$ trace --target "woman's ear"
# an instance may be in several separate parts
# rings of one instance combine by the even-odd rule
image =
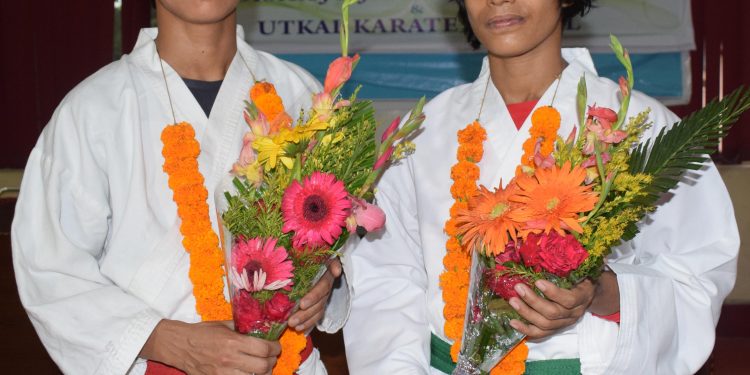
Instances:
[[[562,8],[566,8],[570,7],[574,5],[574,1],[570,0],[564,0],[563,2],[562,0],[561,6]]]

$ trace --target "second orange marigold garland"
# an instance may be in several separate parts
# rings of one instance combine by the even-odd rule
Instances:
[[[445,231],[449,238],[446,244],[446,254],[443,261],[445,270],[440,277],[440,285],[443,291],[445,325],[444,330],[446,336],[454,341],[451,347],[451,354],[453,361],[457,361],[461,345],[469,284],[471,259],[471,249],[465,249],[457,237],[456,222],[457,211],[467,208],[467,201],[477,192],[477,182],[479,178],[479,168],[476,164],[481,161],[484,152],[483,143],[487,137],[486,131],[479,122],[475,121],[464,129],[458,132],[459,147],[457,153],[458,162],[451,170],[451,177],[454,183],[450,190],[455,201],[450,211],[450,219],[446,222]],[[528,349],[524,342],[520,344],[492,370],[490,374],[522,374],[525,370],[525,363],[528,353]]]

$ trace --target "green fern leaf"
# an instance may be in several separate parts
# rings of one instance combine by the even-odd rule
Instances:
[[[630,203],[644,207],[653,207],[663,194],[676,187],[686,170],[699,170],[708,159],[710,154],[715,152],[721,138],[726,135],[730,128],[746,110],[750,109],[750,89],[739,88],[722,100],[714,100],[704,108],[690,115],[669,129],[662,129],[656,137],[636,147],[630,157],[630,174],[644,173],[653,176],[653,180],[644,190],[646,194]],[[638,232],[637,224],[633,223],[626,228],[622,240],[627,241],[635,237]]]

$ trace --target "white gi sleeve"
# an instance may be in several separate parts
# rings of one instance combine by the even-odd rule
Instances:
[[[399,165],[389,168],[378,185],[377,204],[386,214],[385,231],[366,236],[349,256],[353,273],[349,276],[354,288],[351,315],[344,329],[347,359],[352,374],[428,374],[430,330],[427,318],[426,296],[427,279],[420,241],[417,206],[413,176],[408,159]]]
[[[621,323],[615,354],[606,374],[694,374],[708,358],[714,345],[715,329],[723,301],[735,284],[739,237],[731,200],[716,167],[709,161],[701,171],[688,172],[675,190],[664,199],[658,210],[645,219],[640,226],[641,233],[619,250],[621,257],[608,265],[617,273],[621,299]],[[659,105],[653,105],[655,125],[672,124],[679,120],[676,116]]]
[[[74,374],[124,374],[132,366],[142,347],[161,317],[140,300],[129,294],[101,274],[98,261],[103,257],[109,229],[110,209],[108,202],[108,173],[97,164],[107,156],[91,142],[92,134],[83,130],[81,114],[69,100],[65,100],[58,109],[31,154],[25,171],[12,228],[12,248],[15,273],[21,300],[46,349],[63,372]]]

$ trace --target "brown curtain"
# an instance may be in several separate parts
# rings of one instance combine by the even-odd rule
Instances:
[[[750,14],[750,3],[746,0],[692,0],[693,19],[697,49],[691,55],[693,89],[690,104],[671,108],[681,117],[701,108],[704,98],[703,87],[705,87],[705,97],[709,100],[729,93],[742,85],[748,86],[750,82],[750,23],[743,22],[744,15]],[[722,152],[716,159],[720,162],[729,163],[737,163],[750,159],[750,114],[745,114],[724,140]],[[703,76],[705,70],[705,80]]]
[[[133,48],[137,40],[138,33],[141,28],[150,26],[151,8],[151,0],[123,0],[121,12],[122,32],[122,53],[129,53]]]
[[[23,168],[29,153],[44,126],[48,123],[54,110],[66,93],[83,79],[111,61],[113,52],[114,2],[104,0],[68,0],[64,1],[37,0],[33,1],[0,1],[0,44],[2,51],[0,62],[0,100],[3,110],[2,124],[4,133],[0,145],[0,168]]]

